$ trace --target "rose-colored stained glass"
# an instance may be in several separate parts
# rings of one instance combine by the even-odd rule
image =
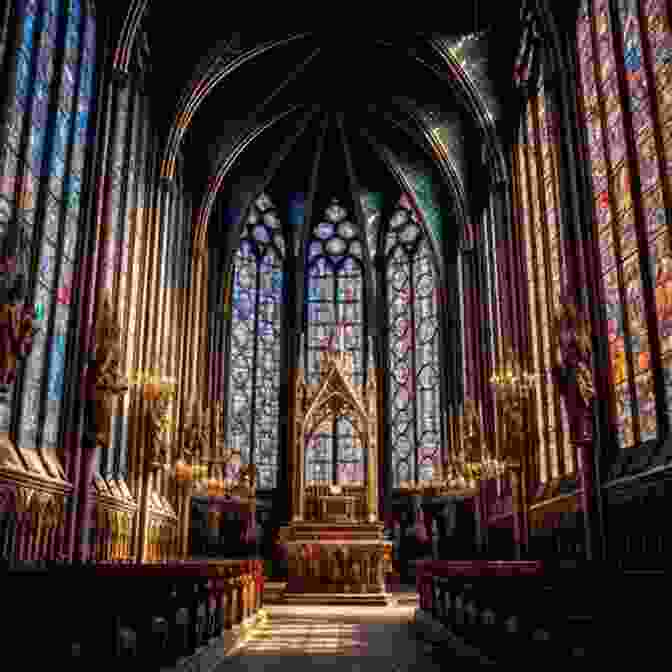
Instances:
[[[640,440],[645,441],[655,439],[657,435],[657,419],[654,384],[652,372],[648,371],[635,378],[635,386],[637,393],[637,397],[639,408],[639,420]]]
[[[643,14],[649,46],[649,57],[655,81],[655,94],[657,102],[657,109],[660,123],[666,127],[672,120],[672,33],[668,11],[669,4],[665,0],[645,0]],[[672,155],[672,143],[664,142],[668,163]]]
[[[620,257],[623,259],[627,258],[637,251],[637,238],[634,212],[631,208],[623,214],[616,223],[616,230],[620,245]]]
[[[650,255],[652,266],[652,274],[655,285],[655,303],[661,352],[666,353],[672,349],[672,253],[667,232],[664,232],[650,242]]]

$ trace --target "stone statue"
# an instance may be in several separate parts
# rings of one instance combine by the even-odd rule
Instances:
[[[476,403],[471,399],[466,399],[464,405],[463,428],[463,432],[465,451],[465,460],[468,462],[476,462],[480,460],[481,442],[481,428],[480,417]]]
[[[591,404],[595,394],[592,370],[592,345],[588,325],[585,319],[579,315],[575,304],[570,300],[563,298],[555,312],[554,327],[554,364],[552,370],[555,381],[564,400],[570,424],[574,431],[576,438],[590,438],[592,434],[592,423]]]
[[[195,397],[191,401],[191,411],[186,431],[186,451],[188,455],[192,456],[196,455],[205,456],[209,453],[210,431],[209,413],[203,411],[200,401]]]
[[[163,392],[150,402],[149,409],[150,458],[150,461],[153,467],[157,468],[166,462],[168,455],[168,450],[166,434],[170,424],[168,416],[168,410],[170,402],[170,393]]]
[[[120,341],[121,335],[121,330],[113,310],[110,295],[108,291],[105,296],[96,330],[94,350],[92,358],[93,401],[92,405],[95,440],[96,445],[109,446],[111,431],[111,422],[114,411],[114,405],[117,398],[128,390],[128,382],[122,372],[122,357]]]
[[[28,307],[16,301],[16,297],[13,292],[7,303],[0,304],[0,390],[7,388],[15,382],[18,360],[27,356],[31,350],[35,334],[40,330],[34,326],[35,314],[33,307]]]

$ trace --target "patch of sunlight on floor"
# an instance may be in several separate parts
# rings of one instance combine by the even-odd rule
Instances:
[[[345,623],[323,623],[313,620],[286,619],[281,617],[276,619],[265,619],[249,633],[239,651],[245,655],[321,655],[350,655],[362,653],[367,647],[360,635],[360,625]]]

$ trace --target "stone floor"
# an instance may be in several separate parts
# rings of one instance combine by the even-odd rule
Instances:
[[[217,667],[216,672],[258,671],[272,669],[286,669],[298,672],[319,666],[331,669],[356,672],[363,669],[396,670],[416,670],[426,672],[439,672],[452,662],[471,669],[480,664],[478,658],[454,644],[435,646],[414,638],[412,623],[416,606],[401,604],[386,607],[352,606],[293,606],[274,604],[266,607],[267,618],[249,632],[243,639]]]

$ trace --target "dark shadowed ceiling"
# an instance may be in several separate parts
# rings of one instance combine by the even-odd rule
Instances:
[[[222,198],[231,200],[231,192],[246,180],[252,185],[268,172],[274,156],[303,125],[310,110],[314,114],[281,162],[277,160],[273,183],[289,191],[307,191],[323,115],[337,115],[342,122],[358,183],[365,187],[400,183],[394,167],[395,159],[431,172],[442,190],[441,200],[466,200],[483,178],[481,165],[487,125],[495,129],[511,91],[513,65],[520,36],[519,0],[480,3],[475,12],[474,2],[450,3],[445,19],[432,21],[431,31],[414,31],[403,14],[396,19],[385,16],[380,28],[369,27],[345,18],[328,21],[328,27],[289,31],[266,19],[236,30],[214,10],[212,0],[193,0],[186,4],[150,1],[143,20],[139,24],[138,41],[146,41],[152,72],[149,84],[163,137],[168,138],[179,112],[179,103],[205,72],[227,73],[202,99],[179,143],[185,185],[200,204],[214,175],[222,171]],[[230,166],[225,161],[242,142],[246,148]],[[266,129],[250,142],[251,134],[260,127]]]

